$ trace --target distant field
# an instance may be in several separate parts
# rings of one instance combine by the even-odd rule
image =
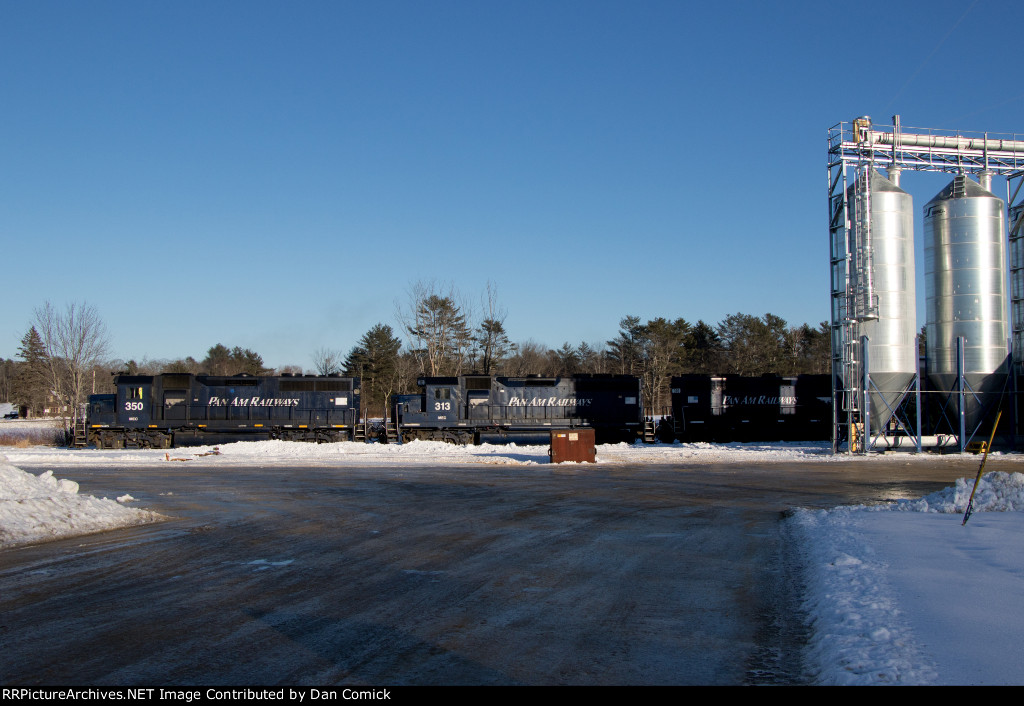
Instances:
[[[54,445],[62,427],[62,421],[55,419],[21,419],[17,420],[0,420],[0,446],[8,446],[25,447],[39,445]]]

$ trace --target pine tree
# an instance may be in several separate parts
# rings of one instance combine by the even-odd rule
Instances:
[[[620,321],[620,332],[617,338],[607,342],[608,348],[608,357],[611,362],[616,373],[633,375],[638,374],[642,355],[641,329],[640,318],[635,316],[627,316]]]
[[[370,329],[351,350],[344,363],[345,375],[361,377],[363,405],[367,416],[384,416],[388,397],[398,389],[399,383],[398,353],[402,342],[395,336],[391,327],[384,324],[377,324]]]
[[[494,319],[485,319],[479,327],[476,340],[479,345],[482,356],[481,361],[481,373],[492,374],[499,367],[512,350],[512,346],[506,334],[502,321]]]
[[[47,357],[42,339],[35,326],[32,326],[22,339],[18,351],[20,362],[16,364],[13,382],[12,400],[28,408],[28,416],[37,416],[42,414],[49,394],[49,383]]]

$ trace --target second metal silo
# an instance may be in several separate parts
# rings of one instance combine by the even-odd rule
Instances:
[[[1007,261],[1003,201],[974,181],[961,174],[931,200],[924,208],[925,264],[927,315],[926,343],[929,378],[940,393],[961,392],[966,432],[969,437],[981,421],[986,408],[994,407],[1006,381],[1009,331],[1007,308]],[[964,339],[963,361],[964,391],[959,390],[958,337]],[[947,410],[956,408],[951,395]]]
[[[868,314],[861,319],[858,334],[869,338],[868,359],[870,386],[870,422],[872,430],[882,430],[917,373],[915,276],[912,196],[872,169],[860,176],[847,195],[851,210],[851,276],[865,298],[864,311]]]

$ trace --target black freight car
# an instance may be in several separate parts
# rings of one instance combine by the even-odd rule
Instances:
[[[166,373],[153,376],[120,375],[115,378],[116,394],[90,396],[87,418],[88,441],[98,448],[148,447],[155,448],[246,440],[278,439],[320,442],[350,440],[359,419],[360,399],[360,379],[356,377],[318,376],[287,376],[273,377],[244,375],[224,376]]]
[[[760,377],[693,375],[683,375],[671,379],[672,414],[662,424],[659,436],[664,440],[729,442],[734,441],[805,441],[830,439],[831,431],[831,380],[829,375],[803,375],[792,377],[768,375]]]
[[[454,377],[422,377],[417,382],[422,390],[419,394],[392,397],[393,417],[402,440],[439,440],[462,444],[479,443],[546,443],[551,430],[579,427],[593,427],[597,443],[634,442],[643,429],[643,400],[640,380],[634,376],[616,375],[577,375],[569,377],[510,377],[483,375],[465,375]]]

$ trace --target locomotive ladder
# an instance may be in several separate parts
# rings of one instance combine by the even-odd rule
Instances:
[[[353,433],[352,440],[355,442],[360,442],[365,443],[370,435],[370,423],[368,419],[365,419],[361,422],[357,421],[353,426]]]
[[[652,417],[645,418],[642,440],[646,443],[653,443],[656,438],[656,426]]]
[[[75,420],[73,424],[73,439],[72,446],[76,448],[83,448],[87,446],[88,442],[86,423],[85,419],[80,418]]]

